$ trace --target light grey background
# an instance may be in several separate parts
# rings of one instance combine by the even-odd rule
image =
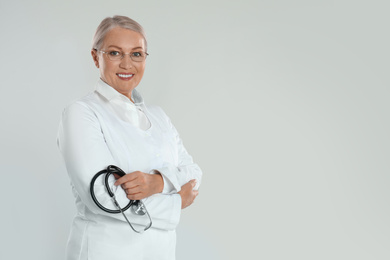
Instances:
[[[390,52],[388,1],[311,1],[307,0],[221,1],[41,1],[2,1],[0,5],[1,55],[1,160],[2,178],[1,242],[0,259],[33,259],[42,260],[63,259],[68,233],[75,210],[66,170],[56,146],[56,133],[62,110],[71,101],[93,90],[98,74],[90,56],[91,39],[98,24],[104,17],[120,14],[134,18],[144,26],[148,35],[150,56],[147,61],[147,69],[139,88],[147,103],[161,105],[179,130],[187,148],[204,172],[203,184],[195,204],[184,211],[178,228],[177,259],[198,259],[390,259],[389,160],[389,68]]]

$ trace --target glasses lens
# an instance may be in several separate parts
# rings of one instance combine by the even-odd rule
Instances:
[[[106,53],[109,59],[114,61],[119,60],[121,60],[123,54],[121,53],[123,52],[117,51],[109,51]]]
[[[130,54],[133,61],[140,62],[144,61],[146,58],[146,53],[142,51],[137,51],[139,52],[133,52]]]
[[[104,52],[110,60],[115,61],[117,61],[122,60],[125,54],[124,52],[118,51],[113,50],[111,51]],[[135,52],[129,53],[131,59],[136,62],[144,62],[148,54],[142,51],[137,51]]]

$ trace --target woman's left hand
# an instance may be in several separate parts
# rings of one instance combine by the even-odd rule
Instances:
[[[125,191],[128,199],[133,200],[140,200],[150,196],[154,194],[162,192],[163,188],[163,179],[161,174],[150,174],[138,171],[136,171],[125,175],[125,176],[118,178],[118,175],[116,175],[117,179],[114,185],[118,186],[120,184]]]

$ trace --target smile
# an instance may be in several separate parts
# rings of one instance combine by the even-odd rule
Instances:
[[[117,74],[119,78],[128,79],[132,78],[134,75],[135,74],[121,74],[119,73]]]

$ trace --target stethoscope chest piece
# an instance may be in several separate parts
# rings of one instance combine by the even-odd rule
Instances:
[[[139,203],[137,202],[131,205],[131,210],[134,214],[139,215],[145,215],[146,213],[146,209],[143,203]]]

